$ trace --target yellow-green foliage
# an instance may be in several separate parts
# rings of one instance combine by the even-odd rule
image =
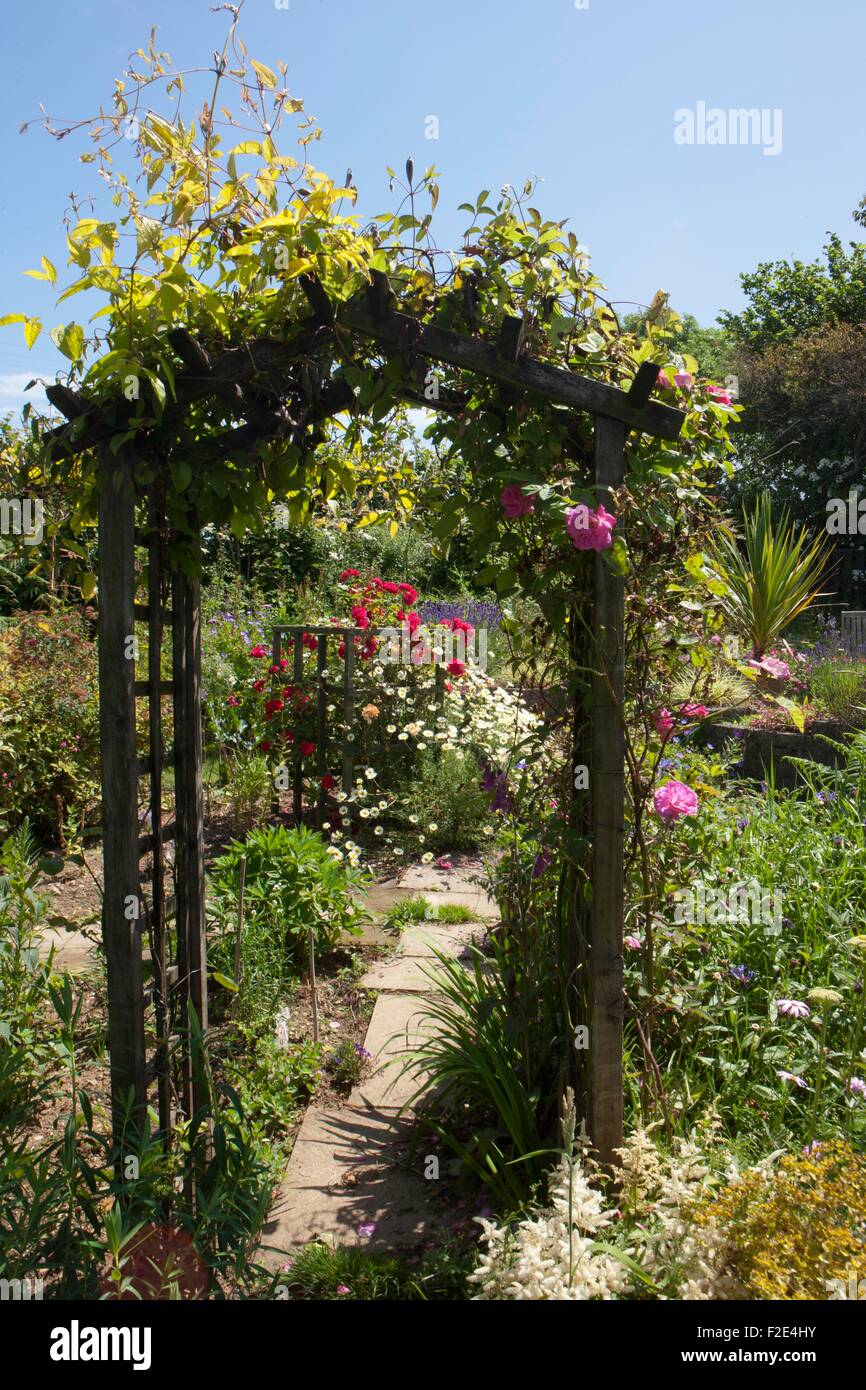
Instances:
[[[739,1278],[754,1298],[777,1300],[827,1300],[837,1280],[847,1288],[851,1280],[866,1277],[866,1157],[840,1140],[817,1145],[802,1154],[785,1156],[771,1173],[752,1169],[694,1212],[695,1223],[706,1225],[714,1219],[719,1227],[731,1229],[737,1246],[735,1261]]]

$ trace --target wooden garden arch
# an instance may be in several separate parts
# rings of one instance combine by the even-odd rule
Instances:
[[[100,409],[62,384],[47,387],[48,398],[69,422],[48,434],[49,447],[63,457],[98,448],[103,476],[99,508],[99,662],[104,870],[103,936],[108,968],[109,1049],[115,1134],[121,1138],[124,1122],[143,1123],[149,1081],[156,1079],[161,1130],[169,1136],[176,1107],[189,1116],[200,1106],[185,1027],[190,1008],[207,1028],[201,720],[201,608],[198,582],[168,567],[169,532],[159,485],[160,473],[177,453],[184,408],[199,399],[218,397],[237,424],[195,444],[196,465],[289,436],[315,449],[323,421],[352,407],[355,394],[339,368],[341,345],[357,334],[404,363],[405,377],[393,394],[431,409],[459,410],[464,398],[451,390],[429,401],[423,390],[422,358],[485,376],[507,390],[532,393],[556,405],[594,416],[594,477],[598,501],[612,506],[611,493],[624,481],[626,436],[631,429],[675,441],[684,422],[682,412],[650,399],[659,366],[645,361],[627,391],[532,359],[523,350],[523,320],[506,316],[495,342],[455,332],[399,312],[387,275],[374,271],[368,289],[345,303],[333,304],[316,278],[300,277],[312,313],[288,328],[285,338],[259,338],[211,357],[185,328],[170,331],[168,339],[183,366],[159,428],[135,432],[134,411],[124,400]],[[592,898],[578,954],[586,967],[583,989],[589,1037],[586,1122],[600,1160],[609,1164],[622,1140],[624,849],[624,580],[594,555],[592,727],[589,743]],[[168,1056],[171,1028],[177,1026],[184,1051],[182,1094],[173,1098]],[[132,656],[136,622],[148,628],[148,679],[136,683]],[[135,605],[135,549],[146,545],[149,563],[148,603]],[[173,823],[163,824],[162,782],[165,765],[174,765],[176,811]],[[136,753],[136,716],[140,701],[146,699],[150,749],[144,761]],[[140,531],[142,488],[136,489],[134,470],[144,460],[156,473],[148,488],[146,526]],[[275,412],[258,389],[263,376],[276,377],[288,404]],[[173,700],[174,747],[164,748],[162,696]],[[164,629],[171,628],[171,681],[163,680],[161,656]],[[149,824],[139,823],[139,781],[148,778]],[[145,1056],[145,1015],[154,1008],[155,1053]],[[166,863],[173,844],[177,898],[168,897]],[[144,989],[142,950],[146,939],[153,965],[152,983]],[[143,893],[141,860],[150,857],[149,897]],[[168,923],[174,920],[175,960],[167,958]],[[115,452],[110,441],[125,432],[133,436]]]

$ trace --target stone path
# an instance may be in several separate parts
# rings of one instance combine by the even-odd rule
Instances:
[[[392,1060],[411,1046],[425,1026],[424,1000],[433,988],[424,968],[435,964],[433,950],[460,957],[471,941],[484,936],[484,921],[497,918],[495,904],[471,881],[472,868],[456,867],[450,871],[431,871],[422,866],[410,869],[399,881],[376,886],[369,895],[370,909],[381,910],[404,897],[423,895],[432,903],[458,903],[468,907],[480,919],[474,924],[450,926],[426,921],[406,927],[394,956],[376,963],[360,981],[360,987],[379,991],[364,1044],[372,1056],[370,1071],[342,1106],[325,1110],[313,1105],[306,1112],[264,1236],[263,1260],[278,1267],[287,1252],[323,1235],[343,1244],[361,1244],[358,1227],[365,1224],[376,1228],[362,1243],[381,1250],[409,1245],[434,1235],[440,1226],[429,1201],[429,1183],[424,1179],[425,1155],[420,1149],[405,1163],[415,1126],[411,1112],[399,1113],[415,1092],[417,1080],[401,1072]]]

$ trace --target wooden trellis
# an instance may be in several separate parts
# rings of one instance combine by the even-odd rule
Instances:
[[[466,396],[444,389],[430,401],[418,384],[420,358],[438,361],[494,380],[509,392],[529,392],[557,406],[594,415],[596,496],[607,504],[624,477],[626,436],[631,429],[673,441],[678,437],[684,417],[679,411],[650,399],[658,367],[644,362],[627,391],[530,359],[523,351],[523,320],[507,317],[495,342],[457,333],[397,312],[388,278],[376,271],[368,290],[346,303],[333,304],[316,279],[300,277],[313,314],[287,329],[284,338],[259,338],[211,357],[184,328],[167,336],[182,365],[159,427],[136,433],[134,405],[119,399],[107,413],[60,384],[46,389],[50,401],[72,422],[49,435],[52,449],[66,457],[99,447],[104,477],[99,516],[100,701],[105,879],[103,926],[109,977],[109,1041],[116,1124],[131,1093],[134,1119],[143,1115],[150,1073],[157,1078],[161,1124],[168,1130],[172,1113],[167,1057],[173,1025],[183,1046],[186,1006],[192,1006],[203,1026],[207,1023],[201,762],[200,605],[197,584],[180,574],[168,575],[165,557],[170,541],[157,483],[149,487],[150,598],[145,609],[135,609],[136,501],[133,466],[143,460],[157,477],[177,457],[205,468],[209,460],[251,451],[262,441],[289,438],[307,450],[321,442],[321,422],[354,406],[354,392],[340,371],[328,375],[357,335],[404,363],[403,380],[392,393],[431,409],[462,410]],[[597,554],[594,558],[594,665],[588,825],[592,836],[592,892],[588,920],[581,916],[582,1006],[588,1012],[587,1123],[601,1161],[610,1162],[622,1139],[624,726],[623,721],[624,581]],[[183,439],[186,407],[207,397],[220,400],[222,414],[240,422],[191,445]],[[162,823],[162,696],[171,694],[174,714],[174,824]],[[137,619],[148,624],[148,680],[137,688],[128,644]],[[146,767],[138,762],[135,701],[148,698],[150,750]],[[186,1050],[178,1104],[189,1114],[198,1104]],[[172,627],[172,681],[165,687],[160,675],[162,625]],[[144,838],[138,821],[140,773],[149,775],[150,830]],[[149,1070],[145,1051],[146,1007],[154,1007],[156,1049]],[[154,980],[147,995],[143,988],[142,953],[146,933],[154,962]],[[139,869],[142,851],[151,855],[150,900],[144,904]],[[175,902],[168,892],[166,846],[174,841]],[[123,432],[135,435],[116,455],[106,445]],[[174,960],[168,952],[173,914]],[[162,608],[170,584],[171,614]],[[128,915],[136,902],[144,905],[138,917]],[[261,390],[263,379],[271,382],[271,398]]]
[[[316,801],[316,822],[320,827],[324,820],[326,796],[321,780],[328,770],[327,757],[329,745],[327,707],[332,696],[341,702],[344,733],[341,755],[341,774],[343,789],[351,787],[354,771],[354,753],[349,736],[355,713],[355,638],[364,636],[363,631],[352,626],[315,625],[277,625],[274,629],[272,652],[273,665],[278,665],[282,656],[283,642],[289,638],[293,652],[292,679],[297,687],[304,679],[302,638],[305,634],[316,637],[316,751],[315,768],[319,783]],[[297,742],[292,750],[292,778],[293,820],[299,825],[303,818],[303,759]],[[338,682],[331,681],[328,675],[329,648],[332,641],[337,652],[341,643],[346,647],[341,661],[343,678]]]

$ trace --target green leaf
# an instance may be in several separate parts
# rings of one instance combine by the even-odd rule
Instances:
[[[277,86],[277,80],[276,76],[271,69],[253,59],[251,65],[263,86],[269,89],[275,89]]]
[[[50,335],[58,350],[73,362],[78,360],[82,355],[84,343],[84,333],[82,327],[73,322],[67,325],[55,328]]]
[[[79,587],[83,598],[85,602],[90,601],[95,595],[97,591],[97,580],[95,575],[91,572],[86,572],[81,578]]]
[[[180,461],[171,463],[171,471],[172,479],[176,490],[179,494],[185,492],[192,479],[192,469],[190,464],[185,461]]]
[[[234,992],[238,992],[238,985],[231,979],[219,972],[212,972],[211,979],[224,988]]]

